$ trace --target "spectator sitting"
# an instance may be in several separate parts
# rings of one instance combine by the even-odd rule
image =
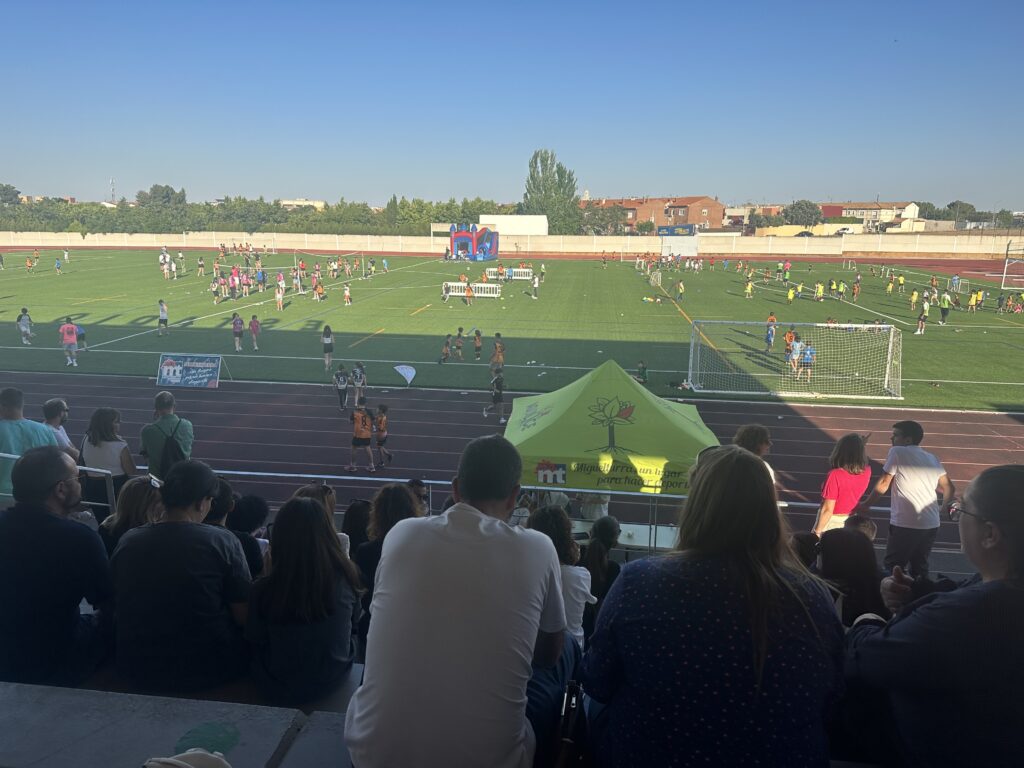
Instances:
[[[157,521],[164,513],[159,491],[149,477],[136,476],[128,480],[122,487],[118,497],[115,512],[104,519],[98,531],[107,551],[108,556],[112,555],[121,538],[127,531],[145,524]]]
[[[547,506],[534,511],[527,520],[527,527],[542,533],[552,540],[560,563],[562,593],[566,619],[567,631],[582,649],[584,644],[583,618],[585,606],[589,604],[596,604],[597,599],[591,592],[591,575],[587,569],[577,565],[579,558],[579,548],[572,536],[572,524],[564,509],[556,506]]]
[[[318,501],[302,497],[292,497],[277,513],[272,534],[273,561],[266,576],[253,585],[245,636],[252,646],[252,672],[257,683],[277,706],[295,706],[326,694],[338,685],[352,665],[354,656],[353,631],[360,613],[359,596],[360,585],[356,567],[342,551],[331,521]]]
[[[359,547],[369,541],[368,528],[370,516],[371,503],[364,499],[357,499],[351,501],[344,515],[342,526],[342,532],[349,536],[351,552],[355,553]]]
[[[430,491],[426,484],[420,479],[414,478],[409,480],[406,484],[421,503],[423,507],[424,515],[430,515]]]
[[[369,539],[356,549],[354,559],[366,589],[362,597],[363,613],[359,621],[358,636],[360,642],[361,656],[363,656],[370,622],[370,609],[377,568],[379,564],[386,534],[400,521],[407,518],[423,516],[422,507],[407,486],[395,484],[386,484],[379,489],[370,506],[368,531]]]
[[[843,527],[847,518],[863,496],[870,481],[871,474],[865,446],[865,439],[861,435],[851,433],[845,435],[838,440],[830,456],[830,469],[822,488],[822,500],[813,529],[814,533],[820,536],[826,531]]]
[[[880,591],[881,574],[872,544],[859,530],[834,529],[825,532],[820,539],[820,576],[834,586],[838,592],[836,603],[844,626],[851,626],[856,618],[865,613],[874,613],[888,618],[889,613],[882,601]]]
[[[12,475],[16,504],[0,513],[0,659],[0,681],[75,686],[94,671],[108,647],[99,622],[113,596],[108,561],[101,541],[93,530],[66,517],[82,500],[78,469],[71,457],[55,446],[28,449],[15,464]],[[79,606],[83,598],[99,610],[94,615],[80,615]]]
[[[311,498],[317,501],[322,505],[329,520],[334,528],[337,498],[333,487],[318,483],[312,483],[301,487],[295,491],[292,498]],[[351,549],[351,542],[347,533],[337,532],[342,549],[346,557],[350,557]]]
[[[820,541],[817,535],[811,532],[795,532],[790,537],[790,545],[794,553],[800,561],[808,570],[815,571],[820,548]]]
[[[346,715],[345,738],[354,764],[364,768],[379,766],[530,766],[535,752],[535,723],[554,725],[558,707],[529,715],[527,688],[536,667],[558,666],[539,698],[559,703],[571,670],[560,664],[567,646],[563,638],[565,623],[557,556],[550,540],[534,531],[506,524],[519,492],[522,462],[514,446],[498,435],[471,440],[462,453],[452,492],[457,503],[440,515],[402,520],[387,534],[377,574],[363,685],[354,693]],[[412,639],[423,652],[409,652]]]
[[[261,553],[265,554],[269,545],[266,536],[266,522],[270,514],[269,506],[264,498],[254,495],[246,495],[238,499],[226,518],[226,527],[237,534],[243,534],[251,537],[256,541]]]
[[[831,705],[841,692],[842,628],[826,588],[800,565],[790,549],[769,473],[759,457],[736,446],[724,446],[701,457],[679,520],[679,542],[672,556],[627,563],[604,602],[584,661],[582,682],[598,706],[590,707],[599,765],[667,766],[689,764],[698,758],[720,765],[821,765],[829,762],[826,722]]]
[[[55,398],[46,401],[43,406],[44,422],[53,432],[59,448],[68,454],[77,463],[79,456],[79,450],[75,448],[67,434],[65,427],[69,413],[69,409],[66,401],[60,398]]]
[[[15,388],[5,388],[0,391],[0,453],[20,455],[32,448],[57,444],[53,431],[47,425],[25,419],[23,415],[24,397],[22,392]],[[12,491],[11,476],[15,460],[0,458],[0,497],[9,497]]]
[[[135,463],[127,443],[118,433],[120,422],[120,413],[115,408],[101,407],[93,412],[82,443],[81,460],[83,466],[111,471],[115,500],[126,481],[136,473]],[[86,473],[84,500],[93,504],[92,508],[98,522],[102,523],[110,511],[105,475],[98,473]]]
[[[855,513],[847,516],[844,522],[844,528],[849,529],[858,530],[868,537],[870,541],[874,541],[877,535],[877,524],[869,517],[865,514]]]
[[[111,559],[116,595],[116,656],[119,672],[145,689],[196,690],[230,681],[248,668],[248,654],[240,628],[245,625],[250,576],[243,551],[236,536],[218,526],[202,524],[218,491],[218,479],[208,466],[198,460],[175,463],[164,480],[161,493],[165,513],[159,520],[126,532]]]
[[[207,524],[228,528],[227,521],[236,504],[235,496],[229,482],[222,477],[218,477],[218,486],[217,493],[211,502],[209,511],[203,522]],[[238,540],[242,548],[250,574],[250,578],[255,578],[262,573],[263,565],[263,553],[258,542],[251,534],[229,529]]]
[[[934,592],[905,606],[888,624],[879,617],[863,616],[847,634],[847,673],[853,681],[880,690],[889,698],[903,764],[1001,766],[1019,765],[1024,751],[1024,699],[1020,696],[1024,680],[1024,566],[1024,466],[1006,465],[986,469],[969,485],[962,500],[951,505],[950,515],[958,524],[963,549],[978,574],[950,592]],[[900,567],[895,567],[891,578],[883,580],[882,593],[890,607],[896,608],[915,591]],[[956,713],[955,727],[941,721],[943,713]]]
[[[591,574],[591,592],[598,599],[596,604],[587,604],[584,611],[583,626],[585,638],[588,642],[593,632],[596,618],[603,600],[620,572],[620,564],[609,557],[610,553],[618,544],[620,533],[620,526],[616,517],[606,516],[596,520],[591,529],[589,542],[581,549],[580,562]]]
[[[764,458],[770,451],[773,444],[769,430],[761,424],[749,424],[739,427],[732,440],[734,444],[749,451],[762,459],[770,474],[773,485],[777,485],[776,473]]]
[[[176,405],[174,395],[167,391],[160,391],[154,399],[154,421],[144,426],[141,432],[141,455],[147,458],[149,473],[161,478],[161,471],[164,445],[167,439],[172,436],[178,444],[186,459],[190,458],[194,439],[194,430],[191,422],[176,415],[175,411]]]

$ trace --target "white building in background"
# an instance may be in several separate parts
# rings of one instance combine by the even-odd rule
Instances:
[[[548,236],[548,220],[546,215],[515,215],[481,214],[478,223],[480,227],[487,227],[503,236]]]
[[[311,207],[318,211],[322,211],[326,207],[327,202],[323,200],[312,200],[301,198],[298,199],[279,200],[277,205],[289,211],[304,207]]]

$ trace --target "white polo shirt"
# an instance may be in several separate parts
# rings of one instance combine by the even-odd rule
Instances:
[[[925,530],[940,527],[940,509],[937,499],[938,480],[947,473],[937,458],[917,445],[903,446],[893,446],[890,450],[883,468],[884,473],[894,475],[890,489],[891,503],[890,523],[900,527]]]
[[[527,684],[538,630],[551,633],[566,629],[559,565],[553,543],[541,533],[501,522],[462,502],[438,516],[402,520],[387,534],[375,580],[363,684],[352,697],[346,716],[345,737],[354,764],[361,768],[390,767],[480,766],[490,768],[530,768],[536,743],[525,714]]]

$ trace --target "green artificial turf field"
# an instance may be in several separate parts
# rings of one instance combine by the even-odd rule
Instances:
[[[25,274],[25,252],[5,253],[6,269],[0,272],[0,342],[4,370],[63,371],[66,365],[56,337],[59,322],[69,315],[87,330],[89,351],[81,354],[77,372],[155,375],[160,351],[223,354],[222,379],[327,382],[319,336],[326,323],[335,333],[335,362],[364,361],[372,386],[405,386],[392,366],[406,363],[416,368],[415,386],[481,389],[489,385],[488,361],[495,332],[501,332],[507,343],[506,387],[516,392],[559,388],[610,357],[631,370],[641,358],[649,363],[651,389],[661,395],[691,396],[674,388],[686,377],[691,319],[763,321],[773,310],[781,323],[774,355],[782,358],[781,334],[788,322],[822,322],[831,315],[841,322],[891,322],[903,331],[903,405],[1019,410],[1024,388],[1024,316],[994,313],[997,283],[986,285],[993,295],[982,312],[953,311],[948,325],[940,328],[935,307],[925,336],[912,335],[917,323],[907,301],[913,285],[927,283],[927,273],[908,269],[907,296],[885,296],[885,282],[861,266],[864,288],[858,304],[809,301],[815,279],[834,276],[852,283],[853,273],[834,264],[794,263],[793,278],[806,278],[805,298],[789,306],[781,283],[756,281],[753,300],[743,299],[743,281],[733,268],[698,274],[663,272],[664,291],[655,290],[631,263],[549,260],[538,300],[531,299],[526,281],[505,284],[502,300],[479,298],[469,307],[456,297],[442,303],[439,285],[465,271],[475,281],[483,266],[389,256],[389,274],[381,274],[382,257],[377,256],[378,274],[371,279],[351,280],[353,306],[343,307],[341,283],[326,275],[327,256],[304,255],[310,270],[319,259],[324,271],[328,299],[322,303],[289,292],[283,313],[275,310],[272,290],[214,305],[208,285],[214,254],[206,251],[207,278],[196,276],[197,252],[186,252],[186,272],[173,282],[162,279],[156,251],[76,251],[59,277],[52,266],[60,251],[42,250],[36,274]],[[247,321],[255,313],[264,325],[259,352],[253,352],[247,332],[242,353],[234,353],[230,322],[235,310]],[[465,363],[438,364],[443,338],[461,326],[466,331]],[[15,321],[21,307],[27,307],[35,324],[34,346],[22,346]],[[170,335],[156,336],[157,300],[163,298],[170,308]],[[294,253],[267,256],[272,281],[279,267],[291,268]],[[484,334],[484,360],[474,364],[471,337],[477,327]],[[676,304],[674,283],[682,277],[686,285],[684,298]],[[754,346],[764,345],[755,327]],[[660,295],[662,303],[643,301]]]

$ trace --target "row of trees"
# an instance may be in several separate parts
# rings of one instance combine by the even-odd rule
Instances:
[[[429,235],[431,222],[476,223],[483,214],[547,214],[550,234],[619,234],[625,230],[626,213],[622,208],[581,207],[575,175],[548,150],[537,150],[530,159],[524,196],[520,204],[505,204],[479,198],[437,202],[393,196],[382,209],[371,208],[367,203],[341,200],[319,211],[311,207],[289,210],[260,198],[229,197],[217,203],[188,203],[186,190],[160,184],[138,192],[133,205],[123,198],[114,208],[98,203],[71,204],[55,197],[24,205],[20,203],[18,190],[10,184],[0,184],[0,230],[27,231],[63,231],[84,233],[151,233],[188,231],[297,232],[324,234],[356,234]]]
[[[964,201],[956,200],[941,208],[929,202],[917,202],[920,218],[932,220],[967,221],[972,222],[993,222],[998,226],[1009,228],[1014,225],[1014,217],[1011,211],[1004,209],[997,212],[977,210],[975,206]],[[798,200],[785,207],[779,216],[767,216],[755,213],[750,216],[749,225],[755,228],[786,225],[796,225],[806,227],[811,227],[823,221],[822,213],[818,205],[809,200]],[[828,220],[839,223],[858,222],[858,219],[845,218]]]

